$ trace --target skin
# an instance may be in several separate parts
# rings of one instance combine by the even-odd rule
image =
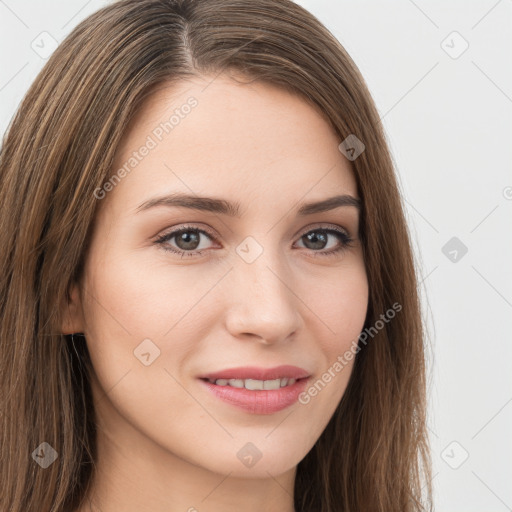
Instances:
[[[253,81],[243,85],[224,73],[217,77],[197,77],[162,87],[148,99],[127,130],[114,167],[119,169],[156,128],[193,95],[199,104],[101,200],[82,281],[73,285],[70,302],[65,305],[64,333],[84,332],[93,365],[92,388],[97,416],[99,457],[91,494],[81,510],[117,511],[190,512],[269,511],[292,512],[296,467],[317,441],[341,400],[352,370],[353,360],[305,405],[298,403],[276,413],[265,415],[251,414],[220,400],[204,389],[197,377],[215,370],[248,365],[268,367],[289,363],[309,370],[313,384],[350,347],[363,328],[368,302],[368,284],[358,232],[359,211],[350,205],[300,218],[295,214],[300,204],[343,194],[359,197],[351,166],[338,149],[340,140],[318,110],[301,98],[270,85]],[[180,207],[159,206],[137,213],[137,206],[149,199],[176,191],[240,202],[241,218]],[[186,224],[213,232],[215,239],[200,233],[200,255],[180,257],[155,243],[156,238]],[[318,256],[344,243],[332,232],[321,246],[307,241],[305,234],[334,226],[347,231],[355,241],[340,253]],[[235,250],[248,237],[254,238],[264,251],[250,265]],[[146,367],[133,352],[148,337],[161,353]],[[242,464],[236,454],[250,441],[263,456],[251,468]],[[166,242],[167,246],[194,252],[175,237]]]

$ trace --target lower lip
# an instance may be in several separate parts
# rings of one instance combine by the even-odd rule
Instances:
[[[201,379],[202,384],[206,386],[209,391],[222,400],[246,411],[253,414],[271,414],[282,410],[294,404],[305,387],[309,378],[304,378],[296,381],[293,385],[274,390],[248,390],[244,388],[237,388],[229,386],[221,386],[213,384],[206,380]]]

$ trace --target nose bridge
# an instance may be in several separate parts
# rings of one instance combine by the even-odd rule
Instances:
[[[231,279],[233,287],[228,314],[228,328],[233,335],[246,334],[253,334],[259,336],[263,340],[268,343],[285,338],[297,330],[300,325],[299,321],[298,300],[292,291],[291,275],[279,248],[264,247],[254,239],[248,238],[237,247]]]

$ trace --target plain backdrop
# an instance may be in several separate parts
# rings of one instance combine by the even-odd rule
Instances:
[[[320,19],[346,48],[365,78],[381,115],[396,165],[418,261],[425,322],[430,334],[432,353],[429,359],[429,429],[431,437],[436,510],[442,512],[500,512],[512,509],[512,380],[511,376],[512,288],[512,47],[511,42],[512,0],[451,1],[401,0],[386,1],[304,0],[298,1]],[[97,0],[49,0],[42,2],[22,0],[0,0],[0,131],[3,135],[21,99],[54,48],[81,20],[108,2]]]

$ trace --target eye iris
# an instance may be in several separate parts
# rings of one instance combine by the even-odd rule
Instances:
[[[196,249],[199,244],[199,237],[200,239],[199,233],[191,231],[187,231],[176,235],[176,243],[179,248],[183,250],[192,250]],[[183,242],[186,245],[182,245]]]
[[[313,231],[302,237],[304,238],[309,242],[313,242],[313,247],[309,247],[315,249],[320,249],[324,248],[324,247],[327,242],[327,234],[322,232],[314,231]]]

